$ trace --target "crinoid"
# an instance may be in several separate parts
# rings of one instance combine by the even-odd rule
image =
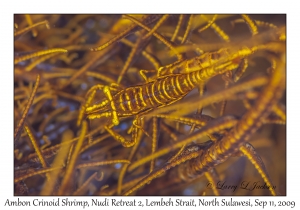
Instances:
[[[185,15],[15,15],[14,103],[15,129],[14,137],[15,195],[286,195],[285,125],[286,121],[285,100],[286,31],[285,15]]]

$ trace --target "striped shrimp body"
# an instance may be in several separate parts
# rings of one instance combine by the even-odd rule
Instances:
[[[236,69],[239,65],[242,59],[249,56],[259,50],[265,50],[270,47],[267,45],[260,45],[249,48],[247,46],[237,50],[230,50],[225,48],[213,53],[208,53],[199,57],[163,67],[158,70],[158,78],[144,84],[130,87],[122,90],[107,86],[101,87],[107,99],[98,104],[86,108],[85,111],[89,119],[94,119],[104,117],[112,117],[112,125],[119,125],[119,117],[134,116],[139,116],[148,111],[157,108],[171,104],[181,99],[200,84],[219,74]],[[170,73],[166,75],[163,74],[182,67],[188,72],[175,74]]]
[[[132,147],[135,143],[138,129],[143,130],[146,135],[150,136],[140,125],[140,118],[146,113],[152,110],[172,104],[186,96],[190,91],[209,80],[211,78],[215,76],[238,68],[242,59],[249,56],[259,50],[264,50],[268,49],[269,45],[261,45],[249,48],[247,47],[237,50],[232,50],[224,49],[198,58],[187,60],[184,65],[179,62],[178,65],[166,67],[162,67],[158,71],[158,78],[147,82],[144,84],[130,87],[122,89],[111,86],[104,86],[100,85],[92,87],[89,92],[93,92],[94,96],[96,94],[95,89],[102,89],[106,99],[99,104],[88,106],[91,101],[93,96],[88,97],[88,101],[84,107],[85,113],[89,120],[105,117],[111,118],[111,123],[104,128],[117,140],[121,142],[126,147]],[[132,135],[134,140],[128,141],[111,129],[113,127],[119,124],[119,118],[127,117],[129,116],[134,116]],[[172,68],[171,72],[176,68],[182,65],[189,72],[174,74],[171,73],[164,76],[165,69],[168,72]]]
[[[155,80],[148,82],[144,84],[130,87],[117,91],[113,88],[106,86],[103,87],[103,92],[107,99],[98,104],[86,108],[85,112],[88,119],[93,119],[105,117],[111,117],[111,124],[105,127],[109,133],[111,133],[114,138],[122,143],[126,148],[134,145],[135,141],[126,141],[124,137],[121,136],[110,128],[119,124],[119,118],[130,116],[134,116],[135,118],[133,122],[134,127],[142,129],[139,125],[139,118],[148,111],[168,105],[172,104],[181,99],[185,96],[192,90],[215,75],[238,68],[238,63],[227,62],[219,65],[213,68],[207,68],[183,74],[172,74],[160,77]],[[136,136],[136,132],[131,135]]]

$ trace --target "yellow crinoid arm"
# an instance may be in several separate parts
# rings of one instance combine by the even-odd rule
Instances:
[[[23,61],[31,59],[37,57],[44,55],[55,53],[67,53],[68,51],[64,49],[60,48],[54,48],[52,49],[44,50],[33,53],[26,55],[15,58],[14,63],[15,64],[17,64]]]

